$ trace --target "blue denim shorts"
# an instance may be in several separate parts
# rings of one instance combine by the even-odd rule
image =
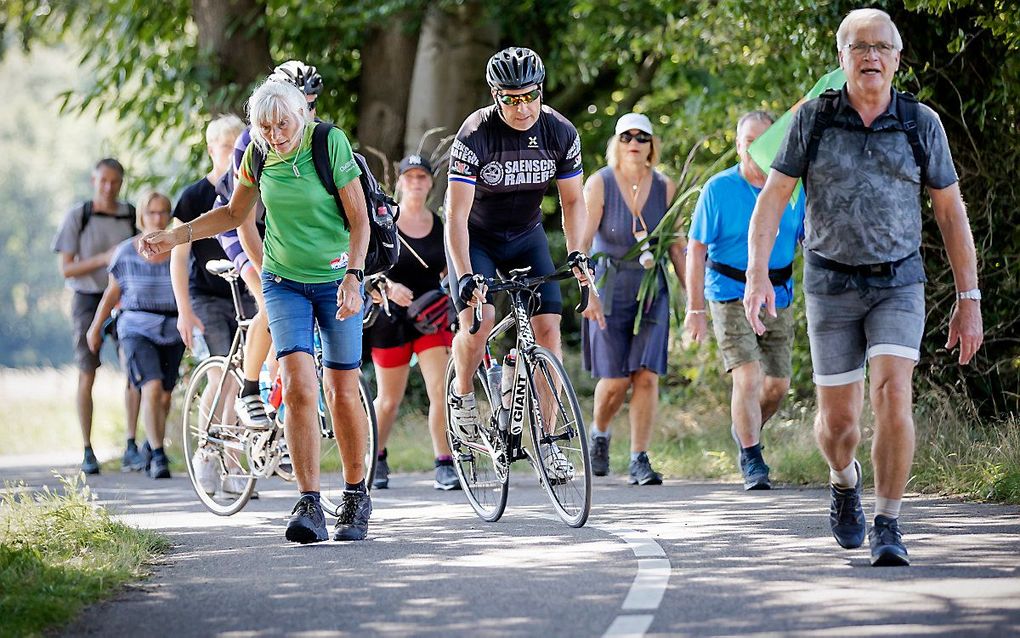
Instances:
[[[920,346],[924,330],[925,312],[924,283],[913,283],[905,285],[887,288],[867,287],[853,289],[837,294],[817,294],[806,292],[805,297],[809,340],[815,383],[820,386],[840,386],[865,380],[866,360],[879,355],[889,355],[909,359],[916,363],[920,356]]]
[[[340,281],[312,284],[300,283],[263,271],[262,276],[263,291],[270,330],[278,359],[297,351],[314,355],[314,329],[318,325],[322,346],[324,367],[337,370],[360,369],[362,361],[362,312],[341,321],[334,318],[338,309],[336,298]]]

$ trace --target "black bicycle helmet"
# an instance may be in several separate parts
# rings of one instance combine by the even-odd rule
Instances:
[[[545,67],[539,55],[530,49],[521,47],[509,47],[495,54],[489,59],[486,70],[486,80],[490,87],[499,90],[514,90],[533,85],[541,85],[545,77]]]
[[[306,95],[317,96],[323,91],[323,80],[315,67],[296,60],[290,60],[276,67],[268,79],[291,83],[301,90]]]

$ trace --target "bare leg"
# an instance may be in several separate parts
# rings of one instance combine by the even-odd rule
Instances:
[[[377,396],[374,402],[378,429],[378,450],[379,454],[386,447],[391,430],[397,416],[407,385],[409,373],[409,364],[398,367],[386,368],[376,366]]]
[[[633,388],[631,401],[629,407],[629,417],[631,429],[631,452],[637,452],[648,451],[653,428],[657,416],[658,396],[658,375],[650,370],[643,368],[632,374],[631,379]]]
[[[259,310],[253,318],[246,336],[243,370],[243,375],[246,380],[257,381],[259,377],[262,367],[266,360],[272,345],[272,341],[268,327],[268,319],[265,309],[260,277],[253,268],[245,268],[242,274],[243,280],[256,299]]]
[[[312,355],[304,352],[295,352],[285,356],[279,360],[283,382],[283,399],[286,410],[285,434],[299,491],[319,491],[320,440],[321,436],[318,425],[318,402],[319,384]]]
[[[913,360],[887,355],[881,355],[870,359],[871,369],[870,395],[875,413],[876,425],[872,448],[872,458],[875,470],[875,492],[880,497],[897,500],[901,499],[910,473],[915,447],[915,436],[912,415],[912,392],[911,381],[914,365]]]
[[[444,388],[445,372],[450,355],[450,349],[445,347],[434,347],[418,354],[419,365],[426,387],[430,403],[428,415],[429,428],[435,457],[452,455],[446,436],[446,404]]]
[[[91,433],[93,418],[93,401],[92,392],[96,375],[95,371],[79,370],[77,393],[77,409],[84,447],[91,447]]]
[[[536,343],[552,351],[557,358],[562,360],[560,327],[560,314],[543,314],[532,317],[532,322]],[[546,432],[553,432],[555,425],[552,419],[554,410],[554,401],[555,395],[541,375],[535,380]],[[555,388],[555,393],[559,393],[559,388]]]
[[[632,380],[628,377],[623,378],[600,378],[596,384],[594,395],[594,408],[593,412],[594,428],[601,432],[605,432],[609,430],[611,423],[621,408]]]
[[[735,367],[731,372],[733,388],[731,398],[731,418],[742,447],[750,447],[759,443],[761,426],[763,422],[760,400],[762,385],[762,375],[758,361],[751,361]]]
[[[165,425],[164,401],[163,397],[165,393],[162,387],[162,381],[158,379],[147,381],[141,388],[141,415],[147,438],[152,449],[163,448],[163,425]]]
[[[368,419],[360,398],[359,383],[360,369],[344,370],[323,369],[326,401],[333,421],[335,434],[343,464],[344,481],[355,485],[366,478],[366,470],[364,458],[367,447],[368,431]],[[318,439],[315,443],[316,455],[316,481],[318,478]],[[319,433],[313,432],[317,440]]]
[[[790,387],[790,379],[765,376],[762,388],[760,401],[761,419],[762,427],[777,412]]]
[[[863,406],[864,382],[860,381],[840,386],[817,386],[818,412],[815,423],[815,433],[820,450],[832,469],[841,470],[849,466],[855,457],[856,449],[860,441],[859,417]]]
[[[127,438],[132,439],[136,438],[137,430],[137,424],[140,412],[141,392],[128,381],[125,387],[126,428]]]
[[[493,306],[487,304],[483,306],[481,325],[480,329],[474,335],[470,334],[469,330],[473,321],[473,308],[467,308],[461,311],[459,315],[460,328],[454,337],[453,346],[453,355],[455,363],[456,379],[454,384],[457,394],[464,395],[472,391],[473,384],[472,379],[482,360],[484,354],[487,337],[494,324],[495,311]]]

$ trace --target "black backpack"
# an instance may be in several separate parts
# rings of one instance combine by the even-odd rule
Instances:
[[[132,236],[137,235],[139,231],[136,224],[136,208],[132,205],[128,203],[128,214],[118,214],[113,216],[115,220],[129,221],[132,231]],[[82,220],[79,233],[83,233],[93,214],[93,204],[92,200],[86,200],[83,204]]]
[[[896,116],[903,128],[916,162],[919,168],[922,188],[927,184],[927,169],[929,155],[921,143],[917,126],[918,101],[914,95],[908,92],[897,92]],[[815,116],[806,152],[805,177],[807,170],[807,166],[816,159],[821,139],[826,129],[833,126],[849,130],[866,130],[863,127],[834,122],[834,118],[842,91],[834,89],[828,89],[819,96],[820,104]]]
[[[377,180],[368,167],[364,157],[354,152],[353,157],[361,171],[360,180],[365,197],[369,220],[370,234],[364,269],[366,276],[388,271],[396,262],[399,256],[400,244],[396,222],[399,217],[399,208],[395,201],[382,190]],[[313,130],[311,147],[314,167],[317,175],[325,188],[334,198],[345,229],[349,230],[350,226],[334,178],[328,150],[328,135],[334,124],[319,121]],[[251,162],[255,182],[259,183],[266,158],[257,145],[253,144]]]

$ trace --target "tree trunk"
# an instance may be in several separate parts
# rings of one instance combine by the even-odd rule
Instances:
[[[198,31],[198,41],[202,57],[209,66],[210,84],[208,94],[210,101],[208,109],[211,113],[238,112],[243,111],[243,101],[249,85],[271,72],[273,66],[265,20],[266,9],[265,0],[192,0],[192,12]]]
[[[404,25],[420,20],[420,16],[405,13],[394,17],[395,26],[386,29],[377,27],[368,33],[360,57],[362,65],[360,80],[357,139],[371,169],[382,182],[392,188],[395,182],[394,167],[404,154],[404,140],[408,107],[420,30],[409,31]]]
[[[486,62],[496,50],[498,42],[498,27],[486,18],[482,5],[472,0],[448,11],[433,5],[429,7],[423,24],[414,70],[404,143],[406,152],[421,150],[427,155],[434,151],[442,138],[454,135],[467,115],[490,102],[484,75]],[[423,140],[425,132],[442,126],[442,132]]]

